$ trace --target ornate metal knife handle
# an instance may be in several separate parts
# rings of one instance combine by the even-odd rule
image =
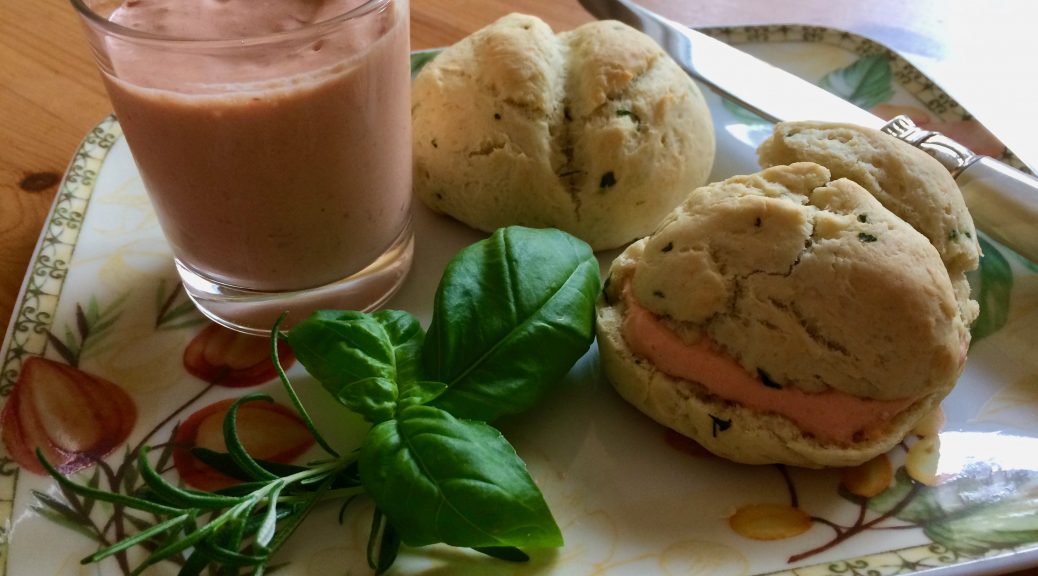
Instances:
[[[894,118],[881,128],[882,131],[920,148],[938,160],[955,177],[979,157],[964,146],[938,132],[923,129],[917,126],[906,115],[901,115]]]
[[[905,116],[898,116],[884,126],[882,131],[920,148],[938,160],[955,178],[976,224],[992,237],[1033,261],[1038,262],[1038,179],[989,157],[975,154],[960,144],[940,133],[919,128]]]

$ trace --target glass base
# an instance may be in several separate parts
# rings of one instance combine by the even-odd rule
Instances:
[[[392,245],[375,261],[364,269],[342,280],[308,289],[271,292],[250,290],[224,284],[208,278],[176,259],[175,264],[188,296],[205,316],[222,325],[241,332],[258,335],[269,335],[274,324],[283,312],[289,312],[280,327],[287,329],[317,310],[328,309],[370,311],[379,307],[398,291],[411,267],[414,247],[412,225],[408,224]]]

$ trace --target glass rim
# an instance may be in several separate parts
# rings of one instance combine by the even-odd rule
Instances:
[[[240,47],[290,39],[336,27],[344,22],[359,19],[373,12],[379,11],[387,5],[401,0],[367,0],[358,6],[340,14],[290,30],[235,38],[187,38],[182,36],[142,31],[113,22],[103,17],[86,4],[86,0],[69,0],[72,5],[82,18],[91,26],[102,29],[106,34],[132,40],[159,43],[188,45],[198,47],[232,45]]]

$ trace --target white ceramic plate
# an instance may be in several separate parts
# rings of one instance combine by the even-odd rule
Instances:
[[[911,482],[903,465],[915,438],[888,454],[890,469],[858,474],[888,488],[872,498],[852,496],[843,472],[740,466],[697,452],[622,402],[602,379],[593,347],[555,392],[530,414],[504,422],[503,428],[541,486],[566,537],[566,546],[556,551],[533,551],[530,563],[515,565],[444,547],[405,549],[394,570],[399,574],[748,574],[782,572],[801,574],[904,574],[942,566],[949,571],[992,572],[1038,565],[1038,293],[1038,267],[998,245],[986,241],[984,267],[973,279],[984,310],[960,385],[944,404],[947,420],[939,437],[932,487]],[[113,450],[102,464],[86,465],[75,477],[105,487],[140,484],[123,466],[130,448],[167,442],[174,424],[219,400],[262,389],[285,401],[272,380],[238,389],[211,385],[186,370],[185,348],[212,336],[202,335],[205,324],[178,290],[173,264],[116,121],[108,118],[89,133],[67,172],[31,264],[3,346],[0,391],[9,405],[16,395],[39,409],[51,430],[62,430],[65,445],[99,445],[129,412],[112,401],[112,386],[124,392],[136,408],[136,423],[126,443]],[[882,103],[908,106],[978,148],[991,142],[957,105],[906,62],[871,42],[849,34],[817,28],[776,26],[714,30],[710,32],[809,79],[846,87],[858,72],[881,87]],[[8,452],[0,468],[0,513],[4,543],[0,573],[46,575],[123,573],[118,563],[81,567],[78,560],[98,548],[96,537],[131,528],[119,511],[99,504],[90,510],[62,506],[60,492],[50,478],[22,469]],[[363,574],[370,503],[357,502],[339,525],[336,505],[316,510],[283,553],[280,574]],[[389,307],[409,310],[427,324],[435,286],[449,257],[482,235],[418,206],[416,269]],[[713,178],[755,171],[755,147],[771,128],[709,94],[720,150]],[[319,400],[298,364],[289,371],[309,406]],[[345,440],[357,436],[361,423],[350,419],[332,426]],[[317,416],[324,425],[335,421],[335,407]],[[772,511],[749,525],[739,525],[755,511]],[[148,573],[175,574],[177,566],[168,563]],[[766,530],[776,539],[756,540]],[[616,253],[600,255],[604,266]]]

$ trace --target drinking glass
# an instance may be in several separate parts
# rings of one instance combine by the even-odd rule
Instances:
[[[287,326],[319,308],[369,310],[380,305],[401,286],[412,260],[409,26],[408,0],[339,0],[338,11],[293,29],[276,20],[232,38],[207,30],[211,17],[197,18],[199,30],[175,34],[136,27],[130,11],[111,21],[114,10],[133,11],[140,0],[71,0],[83,23],[107,91],[188,295],[205,315],[226,326],[250,333],[267,333],[282,311],[288,311]]]

